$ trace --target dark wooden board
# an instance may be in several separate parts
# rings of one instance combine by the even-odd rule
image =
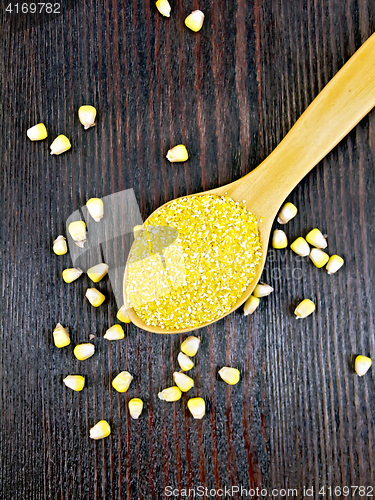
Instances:
[[[51,251],[52,240],[64,231],[66,218],[93,196],[104,196],[133,187],[143,218],[169,199],[227,183],[254,169],[274,148],[321,89],[375,29],[375,3],[371,0],[272,0],[172,1],[171,19],[161,18],[150,0],[87,0],[62,3],[60,15],[39,17],[6,14],[6,1],[1,11],[0,107],[1,253],[1,378],[0,497],[5,500],[80,499],[164,499],[164,488],[230,487],[297,488],[301,499],[304,487],[317,487],[375,486],[375,396],[373,370],[361,379],[352,372],[354,354],[374,355],[374,210],[375,111],[371,112],[300,184],[288,198],[299,207],[299,215],[285,227],[290,240],[317,225],[328,235],[329,251],[345,256],[345,267],[333,277],[287,251],[271,252],[263,276],[276,290],[250,318],[239,311],[198,333],[202,339],[194,371],[196,387],[191,393],[205,396],[208,412],[202,421],[193,421],[186,408],[187,395],[177,404],[162,404],[156,392],[170,384],[182,336],[158,336],[127,325],[124,341],[108,343],[100,338],[107,327],[115,321],[116,307],[108,279],[99,285],[109,299],[95,311],[83,297],[90,280],[85,276],[69,286],[63,283],[60,272],[70,264],[69,255],[57,258]],[[85,362],[76,361],[70,348],[59,350],[53,345],[51,332],[58,321],[70,327],[73,344],[96,334],[97,354]],[[79,106],[88,102],[98,107],[97,127],[85,132],[76,118]],[[297,323],[292,312],[297,300],[310,296],[318,304],[315,315]],[[170,165],[164,157],[169,147],[183,141],[192,156],[185,165]],[[110,420],[113,431],[110,437],[98,443],[88,439],[88,429],[101,417]],[[217,368],[227,364],[241,368],[240,384],[231,388],[217,379]],[[62,132],[71,137],[72,150],[58,157],[49,156],[50,139]],[[195,35],[184,27],[183,19],[195,7],[206,14],[203,30]],[[135,376],[125,396],[110,388],[113,375],[126,368]],[[87,387],[79,394],[65,389],[61,378],[76,371],[87,376]],[[32,143],[26,139],[26,128],[42,120],[51,134],[46,142]],[[131,421],[125,404],[136,394],[145,400],[145,410],[139,421]]]

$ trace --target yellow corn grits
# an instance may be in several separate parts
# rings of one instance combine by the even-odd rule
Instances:
[[[132,247],[128,262],[127,289],[128,301],[140,318],[148,325],[158,326],[167,330],[197,327],[204,323],[214,321],[227,313],[253,280],[261,257],[258,223],[255,216],[239,203],[226,196],[203,195],[177,199],[156,211],[144,224],[145,230],[138,232]]]

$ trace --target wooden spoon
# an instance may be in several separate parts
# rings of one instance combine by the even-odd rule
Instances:
[[[255,169],[242,178],[224,186],[191,196],[197,196],[208,193],[221,196],[226,194],[234,200],[242,203],[245,199],[247,209],[259,218],[264,217],[259,226],[262,254],[262,258],[257,270],[256,277],[236,303],[227,314],[237,309],[252,293],[261,275],[264,266],[272,224],[284,200],[307,173],[337,145],[375,105],[375,34],[373,34],[349,60],[313,101],[272,153]],[[176,329],[170,330],[147,325],[141,320],[133,309],[129,308],[128,314],[135,325],[148,331],[159,333],[177,333],[190,331],[198,328]],[[124,280],[124,304],[129,307],[126,295],[126,270]],[[206,326],[213,322],[201,324],[199,328]]]

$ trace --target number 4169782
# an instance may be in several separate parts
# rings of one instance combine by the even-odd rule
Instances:
[[[13,5],[9,4],[5,10],[6,12],[20,14],[26,14],[31,13],[31,14],[44,12],[48,14],[59,14],[60,12],[61,4],[57,3],[17,3]]]

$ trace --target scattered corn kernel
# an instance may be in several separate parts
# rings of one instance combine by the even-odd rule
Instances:
[[[141,399],[137,398],[133,398],[129,401],[128,406],[130,414],[133,419],[138,419],[138,418],[142,412],[143,408],[143,402]]]
[[[171,162],[184,162],[188,160],[188,154],[187,150],[185,146],[181,144],[176,146],[169,150],[166,156],[167,159]]]
[[[111,433],[111,429],[110,426],[106,420],[101,420],[94,426],[90,429],[90,438],[97,440],[100,439],[107,437]]]
[[[53,243],[53,250],[56,255],[63,255],[67,253],[67,245],[65,237],[64,237],[61,235],[59,235],[55,241]]]
[[[66,283],[70,283],[76,280],[77,279],[81,276],[83,272],[81,269],[77,268],[68,268],[64,270],[62,274],[63,279]]]
[[[182,342],[181,347],[181,351],[188,356],[192,357],[195,356],[198,350],[200,343],[200,338],[193,336],[189,336]]]
[[[76,245],[83,249],[84,245],[84,244],[86,240],[86,225],[84,221],[74,221],[69,224],[68,229],[69,233],[71,236]]]
[[[198,32],[202,27],[204,19],[204,15],[202,11],[198,10],[194,10],[190,15],[186,17],[185,21],[185,25],[190,29],[195,32]]]
[[[371,366],[372,362],[371,358],[361,355],[360,355],[355,358],[355,370],[358,375],[361,376],[365,375]]]
[[[240,379],[240,373],[238,369],[230,367],[224,367],[219,370],[219,374],[222,379],[223,380],[230,385],[234,385],[237,384]]]
[[[87,274],[92,281],[96,283],[98,282],[107,274],[109,265],[102,263],[101,263],[92,267],[87,270]]]
[[[160,399],[169,402],[173,402],[178,400],[181,398],[182,394],[181,390],[176,386],[172,386],[172,387],[167,388],[158,393],[159,400]]]
[[[44,124],[40,123],[32,127],[27,130],[27,134],[28,138],[32,141],[36,141],[43,140],[48,136],[47,130]]]
[[[315,304],[309,299],[303,299],[297,306],[294,312],[294,313],[297,317],[297,319],[304,318],[305,318],[311,314],[315,311]]]
[[[310,253],[310,249],[309,245],[306,240],[302,237],[298,237],[290,246],[291,249],[297,254],[301,256],[308,256]]]
[[[105,300],[105,296],[98,290],[94,288],[88,288],[86,292],[86,297],[89,301],[94,307],[99,307],[104,301]]]
[[[50,147],[51,151],[50,154],[53,155],[57,155],[61,154],[65,152],[71,148],[71,144],[69,140],[66,136],[61,134],[53,141]]]
[[[86,206],[88,210],[89,213],[94,220],[95,222],[99,222],[102,218],[104,214],[104,206],[103,201],[99,198],[91,198],[86,202]]]
[[[273,234],[272,243],[273,248],[278,249],[286,248],[288,244],[288,241],[287,236],[283,230],[276,229]]]
[[[70,336],[67,330],[59,323],[58,323],[55,328],[53,332],[53,336],[54,342],[56,347],[61,348],[66,346],[70,344]]]
[[[158,0],[156,3],[156,7],[161,14],[166,17],[170,17],[171,6],[170,5],[168,1],[169,0]]]
[[[332,255],[329,259],[327,264],[326,267],[327,273],[330,275],[335,273],[342,267],[344,263],[344,259],[341,257],[337,255]]]
[[[174,381],[178,387],[182,392],[186,392],[190,390],[194,385],[194,381],[192,378],[185,374],[181,372],[175,372],[174,371],[173,376]]]
[[[306,239],[308,243],[309,243],[313,246],[320,249],[323,249],[327,247],[327,242],[325,238],[319,229],[315,228],[314,228],[307,234]]]
[[[96,108],[90,105],[84,105],[79,108],[78,113],[79,119],[81,123],[84,127],[84,129],[87,129],[95,125],[96,113]]]
[[[205,410],[206,408],[204,399],[199,397],[195,397],[197,398],[191,398],[187,403],[188,408],[195,419],[202,419],[205,414]]]
[[[95,347],[93,344],[89,343],[83,343],[75,346],[74,350],[74,354],[77,359],[83,361],[81,360],[85,360],[89,358],[93,355],[95,351]]]
[[[313,248],[310,253],[310,258],[316,267],[320,268],[326,265],[329,259],[329,257],[327,253],[326,253],[322,250],[317,248]]]
[[[133,378],[131,374],[130,373],[126,371],[122,371],[113,379],[112,384],[115,390],[122,393],[127,391]]]
[[[85,383],[85,379],[83,376],[79,375],[68,375],[67,377],[63,379],[64,384],[71,389],[75,391],[81,391],[84,387]]]
[[[123,339],[125,335],[124,332],[123,328],[119,325],[114,325],[107,330],[104,336],[105,339],[110,340],[118,340]]]
[[[289,202],[283,206],[278,215],[277,222],[281,224],[285,224],[295,217],[297,213],[297,207],[293,204]]]
[[[124,304],[118,311],[116,316],[119,321],[126,323],[130,323],[131,321],[126,311],[126,307]]]
[[[259,298],[252,295],[247,299],[247,300],[244,305],[244,315],[246,316],[252,314],[259,305],[260,304],[260,300]]]
[[[253,292],[253,296],[257,298],[259,298],[270,295],[274,290],[271,286],[262,282],[261,282],[257,284]]]
[[[182,371],[188,371],[194,367],[194,363],[187,355],[182,352],[181,351],[178,355],[177,360]]]

